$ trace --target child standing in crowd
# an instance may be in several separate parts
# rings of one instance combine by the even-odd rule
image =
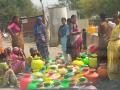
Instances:
[[[35,48],[30,48],[30,53],[31,55],[27,58],[26,63],[25,73],[26,72],[31,72],[31,63],[34,57],[37,56],[39,57],[40,55],[37,49],[38,48],[33,47]]]
[[[62,25],[60,27],[58,32],[58,36],[60,43],[62,47],[62,50],[64,54],[65,59],[64,63],[65,61],[65,65],[66,64],[70,63],[68,61],[68,54],[66,53],[67,47],[67,37],[69,33],[69,28],[67,24],[66,23],[66,18],[61,18]]]
[[[3,87],[8,87],[12,85],[15,87],[17,86],[17,79],[12,69],[11,70],[11,66],[7,64],[6,59],[5,61],[6,57],[5,52],[1,52],[0,55],[0,77],[3,78],[3,85],[0,86]]]

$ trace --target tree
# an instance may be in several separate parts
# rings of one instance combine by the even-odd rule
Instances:
[[[32,2],[30,1],[32,0],[0,0],[0,16],[1,18],[6,20],[11,19],[9,18],[15,15],[24,16],[29,16],[38,15],[39,14],[39,10],[33,6]]]
[[[68,0],[70,1],[69,5],[70,9],[76,9],[81,16],[86,17],[90,17],[94,15],[98,14],[102,12],[106,12],[109,17],[110,15],[110,17],[115,13],[120,10],[120,0]],[[62,2],[62,1],[66,2],[64,1],[69,1],[67,0],[58,0]]]

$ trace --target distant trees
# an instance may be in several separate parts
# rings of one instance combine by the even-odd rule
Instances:
[[[40,10],[39,10],[32,4],[31,0],[0,0],[0,17],[2,17],[2,19],[6,20],[10,19],[10,17],[15,15],[24,16],[29,16],[38,15]]]
[[[99,14],[101,12],[106,12],[108,16],[111,16],[115,13],[120,10],[120,0],[59,0],[62,4],[62,1],[65,6],[66,4],[64,3],[68,3],[69,4],[69,8],[71,9],[75,9],[79,12],[77,13],[81,15],[79,16],[85,17],[89,17],[93,15]]]

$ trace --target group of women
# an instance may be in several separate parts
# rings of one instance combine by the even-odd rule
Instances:
[[[99,37],[98,50],[98,66],[101,63],[106,63],[107,65],[108,74],[111,81],[112,80],[119,80],[120,78],[120,53],[119,55],[120,51],[120,14],[116,14],[113,18],[113,22],[117,25],[115,26],[114,27],[109,24],[106,18],[106,16],[103,12],[102,14],[100,14],[101,21],[99,26],[98,33]]]
[[[77,24],[77,19],[76,15],[72,15],[71,18],[70,18],[67,20],[65,19],[67,18],[62,18],[61,20],[62,24],[59,29],[58,34],[59,41],[62,47],[62,51],[63,51],[65,58],[65,62],[64,60],[65,64],[69,64],[70,63],[68,59],[68,55],[69,53],[72,59],[73,60],[77,58],[75,57],[78,57],[80,53],[82,45],[82,38],[80,32],[81,34],[81,32]],[[67,21],[67,23],[65,22]]]
[[[36,56],[40,58],[40,55],[37,49],[38,48],[30,48],[30,54],[32,54],[28,57],[26,57],[22,49],[17,47],[14,47],[13,49],[9,47],[7,48],[0,48],[0,74],[1,72],[0,77],[4,79],[3,83],[3,87],[6,87],[10,84],[14,84],[12,85],[17,86],[17,80],[16,75],[19,75],[21,72],[21,74],[26,73],[30,73],[32,72],[31,65],[33,58]]]

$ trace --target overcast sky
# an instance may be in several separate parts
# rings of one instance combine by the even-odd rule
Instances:
[[[43,2],[44,7],[48,6],[46,5],[54,4],[58,3],[58,0],[42,0]],[[40,5],[40,0],[31,0],[35,5],[40,6],[41,4]]]

